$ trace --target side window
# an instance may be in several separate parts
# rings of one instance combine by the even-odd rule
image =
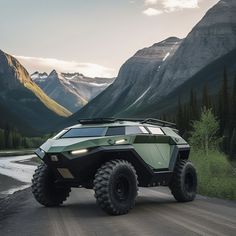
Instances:
[[[146,134],[150,134],[149,133],[145,127],[141,126],[139,126],[139,127],[142,132],[142,133]]]
[[[126,129],[126,133],[127,135],[132,134],[137,134],[142,133],[142,132],[138,126],[127,126]]]
[[[126,133],[127,135],[132,134],[139,134],[148,133],[148,131],[142,126],[126,126]]]
[[[147,127],[149,131],[153,134],[158,135],[163,135],[164,134],[162,130],[161,129],[157,127],[153,127],[149,126],[150,127]]]
[[[125,127],[123,126],[119,127],[109,127],[107,131],[106,136],[110,136],[121,135],[125,135]]]

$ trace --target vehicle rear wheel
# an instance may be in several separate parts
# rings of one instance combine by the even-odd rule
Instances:
[[[63,203],[69,195],[70,191],[71,191],[70,187],[57,187],[54,182],[55,179],[53,174],[49,167],[45,164],[44,163],[40,165],[39,165],[35,172],[33,176],[31,189],[32,187],[32,192],[36,200],[41,204],[45,206],[50,207],[57,206]]]
[[[176,200],[180,202],[185,202],[194,200],[196,196],[197,184],[197,176],[196,171],[193,165],[190,161],[184,160],[179,160],[177,164],[176,165],[173,176],[171,182],[169,186],[172,193]]]
[[[95,176],[94,183],[95,196],[97,200],[98,205],[107,213],[113,215],[119,215],[128,213],[130,209],[134,207],[137,194],[138,190],[138,184],[136,172],[133,166],[128,162],[124,160],[113,160],[104,164],[97,172]]]

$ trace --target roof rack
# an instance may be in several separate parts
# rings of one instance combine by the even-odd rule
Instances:
[[[176,124],[169,122],[157,119],[151,118],[145,118],[147,119],[139,118],[116,118],[112,117],[110,118],[99,118],[83,119],[79,120],[79,123],[82,124],[98,124],[111,123],[119,121],[131,121],[135,122],[146,123],[155,125],[159,125],[167,127],[171,127],[176,128]]]
[[[112,123],[116,121],[116,118],[93,118],[89,119],[83,119],[79,120],[79,123],[82,124],[97,124],[108,123]]]
[[[153,118],[148,118],[144,120],[140,123],[145,123],[159,125],[167,127],[172,127],[176,128],[176,124],[174,123],[169,122]]]

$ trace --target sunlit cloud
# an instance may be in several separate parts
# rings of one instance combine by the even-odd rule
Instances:
[[[115,70],[111,68],[104,67],[104,66],[92,63],[84,63],[73,61],[57,60],[59,59],[51,58],[32,57],[24,56],[15,56],[29,72],[30,73],[32,73],[36,71],[49,73],[54,69],[59,72],[78,72],[83,74],[89,77],[107,77],[107,78],[116,76],[115,74]]]
[[[189,9],[198,8],[199,6],[198,4],[199,0],[162,0],[163,7],[168,11],[174,11],[184,9]]]
[[[144,6],[153,6],[150,8],[148,8],[143,11],[143,13],[149,16],[160,15],[160,14],[165,12],[167,13],[177,11],[184,9],[192,9],[199,8],[199,2],[203,0],[144,0]]]
[[[163,13],[163,11],[153,8],[147,8],[147,9],[143,11],[143,15],[144,14],[148,16],[152,16],[159,15]]]

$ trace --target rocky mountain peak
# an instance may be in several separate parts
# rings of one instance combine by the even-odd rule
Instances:
[[[134,56],[135,57],[146,57],[159,59],[160,61],[167,55],[165,54],[172,52],[170,51],[175,51],[176,47],[178,47],[182,40],[176,37],[170,37],[158,43],[156,43],[149,47],[139,50]]]
[[[38,80],[43,80],[47,78],[48,76],[49,75],[45,72],[41,73],[37,71],[32,74],[30,76],[33,81]]]
[[[49,77],[53,77],[57,76],[58,78],[58,72],[54,69],[49,73]]]
[[[22,85],[19,84],[24,84],[28,82],[32,82],[32,81],[27,71],[26,70],[20,63],[17,59],[6,53],[0,50],[0,83],[9,89],[14,89]]]
[[[236,1],[234,0],[220,0],[216,5],[211,8],[203,18],[197,25],[196,27],[208,27],[214,25],[232,24],[236,23]]]
[[[170,37],[160,42],[153,44],[152,47],[159,47],[161,45],[170,44],[175,43],[177,43],[183,40],[177,37]]]

